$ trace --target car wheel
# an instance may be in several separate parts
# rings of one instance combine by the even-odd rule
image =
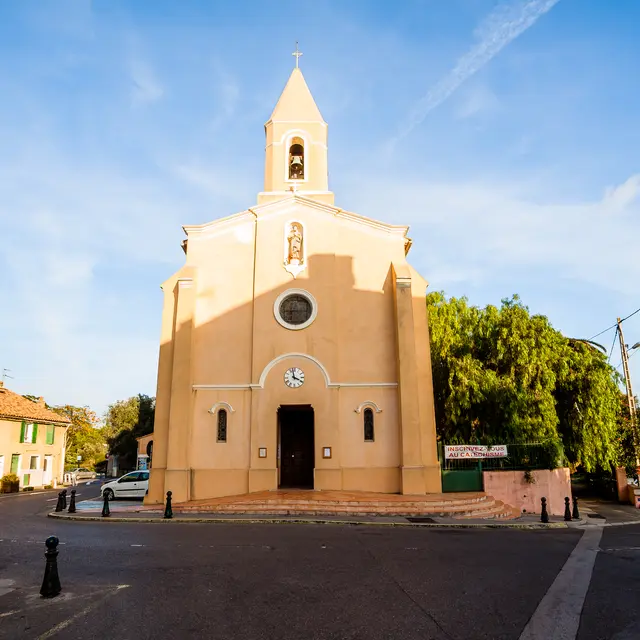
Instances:
[[[114,500],[115,496],[113,490],[108,488],[104,490],[103,495],[104,496],[106,496],[108,501],[110,501]]]

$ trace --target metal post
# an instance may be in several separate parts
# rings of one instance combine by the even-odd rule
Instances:
[[[580,519],[580,516],[578,506],[578,500],[576,496],[573,496],[573,509],[572,518],[578,520]]]
[[[55,512],[62,512],[63,510],[63,494],[61,490],[58,494],[58,498],[55,510]]]
[[[565,497],[565,505],[564,520],[567,521],[571,521],[572,519],[570,507],[570,501],[569,497]]]
[[[166,498],[166,506],[164,514],[164,518],[166,519],[170,519],[173,517],[172,504],[172,493],[171,491],[167,491]]]
[[[68,513],[76,513],[76,491],[74,488],[71,492],[70,505],[69,503]]]
[[[542,506],[541,511],[541,522],[544,523],[548,523],[549,521],[549,517],[547,509],[547,500],[544,496],[541,499]]]
[[[56,596],[61,592],[61,588],[57,566],[57,557],[58,553],[57,548],[59,540],[56,536],[51,536],[45,541],[46,549],[45,553],[46,563],[44,577],[40,592],[41,596],[45,598],[52,598]]]
[[[106,490],[103,495],[103,500],[104,498],[102,512],[102,517],[109,517],[110,515],[110,509],[109,504],[108,493]]]
[[[62,494],[62,508],[64,511],[67,507],[67,489],[63,489]]]

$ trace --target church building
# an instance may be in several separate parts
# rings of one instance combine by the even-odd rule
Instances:
[[[239,213],[203,224],[185,226],[185,265],[163,284],[164,300],[159,361],[152,468],[147,503],[160,503],[169,489],[175,502],[288,488],[420,494],[441,492],[441,477],[437,454],[429,334],[425,298],[427,283],[406,261],[411,245],[407,227],[382,222],[336,207],[328,183],[327,127],[297,64],[267,122],[264,185],[256,204]]]

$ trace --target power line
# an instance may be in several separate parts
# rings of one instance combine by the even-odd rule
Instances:
[[[590,337],[589,340],[593,340],[595,338],[612,329],[617,327],[617,323]],[[622,322],[628,319],[636,314],[640,312],[640,308],[639,308],[624,318],[621,319],[621,323]]]
[[[618,331],[616,330],[612,344],[611,349],[609,353],[608,360],[607,362],[610,362],[610,360],[618,335]]]

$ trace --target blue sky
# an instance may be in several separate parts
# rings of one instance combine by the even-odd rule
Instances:
[[[0,367],[12,369],[7,385],[19,392],[45,396],[49,403],[87,404],[101,413],[110,402],[141,392],[154,395],[161,308],[160,284],[183,263],[181,224],[203,223],[250,207],[263,185],[264,125],[292,69],[295,40],[300,40],[302,70],[329,127],[330,184],[339,206],[384,221],[411,224],[411,261],[435,288],[485,306],[517,292],[533,312],[545,314],[566,335],[588,338],[640,307],[640,87],[638,83],[640,3],[630,0],[612,3],[593,0],[406,0],[402,3],[358,1],[254,2],[79,0],[0,2],[0,301]],[[640,341],[639,313],[624,324],[628,344]],[[640,391],[640,358],[632,357],[632,377]],[[609,331],[598,338],[609,349],[615,332]],[[620,363],[617,345],[610,361]]]

